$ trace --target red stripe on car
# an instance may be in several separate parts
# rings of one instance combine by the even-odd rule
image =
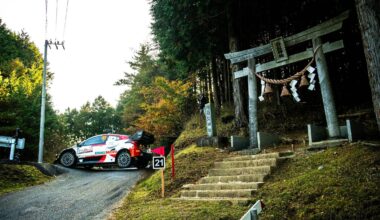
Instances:
[[[100,163],[105,161],[106,157],[106,155],[104,155],[104,157],[103,155],[99,161]]]

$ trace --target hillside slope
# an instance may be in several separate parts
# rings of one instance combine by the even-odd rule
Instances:
[[[52,177],[47,176],[40,172],[36,167],[29,165],[4,164],[0,164],[0,195],[10,192],[23,189],[23,188],[35,185],[41,184],[52,179]]]
[[[312,153],[302,151],[294,158],[284,163],[280,169],[279,168],[259,191],[256,198],[263,199],[266,206],[265,210],[262,215],[263,219],[380,219],[380,147],[368,147],[358,143],[354,143],[339,147],[330,148],[326,150]]]
[[[266,206],[259,218],[266,219],[378,219],[380,215],[380,149],[363,145],[356,143],[311,153],[299,148],[295,157],[284,162],[273,174],[252,198],[252,202],[258,199],[262,199]],[[250,206],[235,205],[228,202],[198,202],[180,201],[173,199],[177,197],[182,184],[192,183],[202,176],[206,175],[213,162],[225,157],[227,153],[211,148],[197,148],[193,146],[178,154],[176,159],[178,176],[174,182],[170,181],[169,169],[166,173],[166,199],[160,198],[160,176],[158,172],[139,183],[133,191],[124,201],[122,206],[113,217],[118,219],[239,219]]]

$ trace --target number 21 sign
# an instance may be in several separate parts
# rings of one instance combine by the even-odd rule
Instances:
[[[153,159],[153,169],[164,169],[165,167],[165,157],[161,156],[154,156]]]

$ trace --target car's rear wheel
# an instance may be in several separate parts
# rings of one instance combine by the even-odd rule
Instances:
[[[127,151],[123,151],[119,153],[117,157],[117,165],[121,168],[126,168],[130,166],[132,162],[132,159],[130,155]]]
[[[72,167],[75,163],[75,156],[72,152],[68,151],[62,154],[60,158],[60,162],[63,166],[68,167]]]

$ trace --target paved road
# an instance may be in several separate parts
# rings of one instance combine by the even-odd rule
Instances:
[[[66,169],[70,172],[61,175],[51,182],[42,185],[31,187],[25,190],[4,195],[0,199],[0,219],[31,219],[35,220],[46,219],[105,219],[117,204],[131,189],[135,184],[147,171],[130,169],[128,170],[110,169],[96,170],[72,169]]]

